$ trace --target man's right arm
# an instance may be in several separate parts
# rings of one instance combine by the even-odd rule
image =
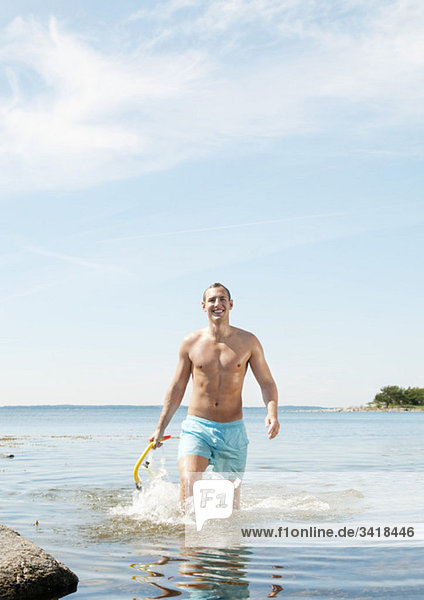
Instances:
[[[154,449],[160,445],[160,439],[163,437],[165,430],[177,409],[180,405],[186,389],[191,373],[191,361],[189,357],[189,342],[186,337],[182,343],[179,352],[179,358],[175,375],[168,389],[161,414],[156,427],[155,431],[149,440],[154,442],[153,447]]]

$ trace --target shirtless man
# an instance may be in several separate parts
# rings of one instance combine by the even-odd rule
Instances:
[[[160,441],[172,417],[181,403],[189,378],[193,377],[193,392],[189,404],[187,418],[183,421],[178,455],[180,475],[180,501],[190,494],[193,480],[191,474],[203,472],[211,463],[215,471],[233,474],[233,479],[242,477],[245,467],[248,441],[242,416],[242,388],[248,364],[260,386],[267,413],[265,420],[269,439],[275,438],[279,431],[277,408],[277,389],[258,339],[252,334],[229,324],[229,314],[234,305],[229,290],[220,283],[214,283],[204,291],[202,306],[208,317],[208,327],[194,332],[184,338],[179,351],[179,359],[175,375],[167,392],[163,408],[155,431],[149,440],[154,442],[153,448],[160,446]]]

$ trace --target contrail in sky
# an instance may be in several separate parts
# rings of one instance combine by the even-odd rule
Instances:
[[[60,253],[42,248],[38,247],[28,247],[27,250],[31,253],[49,257],[87,268],[108,272],[119,272],[128,275],[134,275],[126,271],[117,266],[89,261],[83,258],[77,256]]]
[[[38,247],[28,247],[27,250],[32,253],[41,255],[61,260],[81,266],[90,268],[95,269],[106,270],[113,269],[116,267],[111,267],[110,266],[88,261],[82,258],[75,256],[56,252],[48,250]]]
[[[313,219],[326,217],[341,216],[347,214],[346,212],[339,212],[337,213],[327,213],[283,218],[257,221],[244,223],[225,225],[211,227],[187,229],[183,230],[176,230],[165,232],[149,233],[137,235],[105,239],[98,242],[102,243],[120,241],[126,241],[158,237],[204,232],[224,230],[234,229],[262,225],[286,222]]]
[[[10,294],[1,300],[10,300],[19,298],[31,295],[45,290],[46,289],[56,286],[67,281],[67,279],[61,279],[50,282],[51,283],[40,284],[24,290],[16,292]]]

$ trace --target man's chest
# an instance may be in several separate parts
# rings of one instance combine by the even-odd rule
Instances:
[[[200,342],[192,348],[190,355],[191,360],[195,369],[199,369],[205,372],[218,369],[231,371],[241,369],[245,370],[249,357],[249,353],[247,349],[243,348],[236,344],[218,343],[204,342]]]

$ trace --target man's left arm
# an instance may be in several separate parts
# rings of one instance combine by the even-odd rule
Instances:
[[[265,426],[268,427],[268,436],[270,440],[278,434],[280,427],[278,419],[278,393],[276,385],[265,358],[263,349],[258,339],[254,337],[251,355],[249,362],[253,373],[260,386],[262,394],[263,400],[267,408],[267,416],[265,419]]]

